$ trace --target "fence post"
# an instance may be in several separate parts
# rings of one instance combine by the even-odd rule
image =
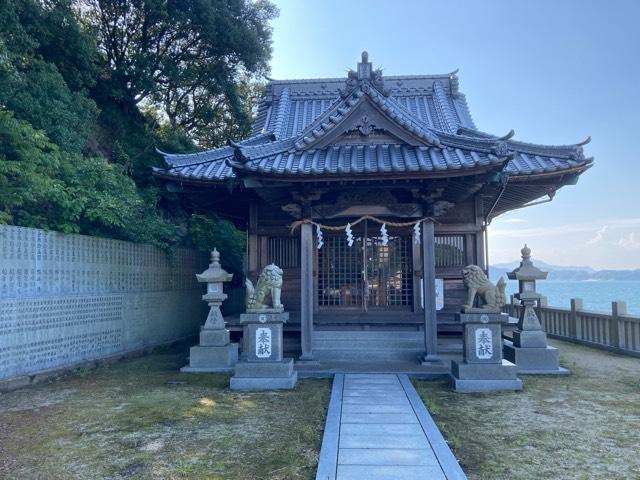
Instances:
[[[569,331],[570,337],[577,339],[582,339],[582,326],[580,321],[578,317],[579,315],[579,311],[583,309],[583,300],[579,298],[573,298],[570,300],[571,304]]]
[[[621,319],[620,317],[627,314],[627,306],[625,301],[612,301],[612,316],[610,324],[610,329],[609,331],[611,346],[622,348],[626,347],[625,339],[621,338],[621,333],[624,333],[624,328],[620,332],[620,323]]]

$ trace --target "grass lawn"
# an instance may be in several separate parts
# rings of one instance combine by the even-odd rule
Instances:
[[[516,393],[478,394],[455,394],[444,381],[413,381],[416,387],[470,479],[625,479],[640,479],[640,359],[617,355],[560,341],[551,341],[561,352],[561,364],[572,371],[571,376],[523,376],[524,391]]]
[[[331,384],[329,380],[301,380],[293,391],[239,393],[228,390],[228,374],[182,374],[177,369],[184,365],[185,352],[183,348],[164,351],[148,356],[74,373],[48,383],[0,395],[0,478],[27,479],[113,478],[156,479],[314,479]]]

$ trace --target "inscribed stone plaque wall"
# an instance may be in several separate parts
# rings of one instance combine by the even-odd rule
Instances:
[[[153,246],[78,235],[67,235],[24,227],[0,226],[0,379],[58,368],[85,360],[95,359],[164,343],[195,333],[206,315],[206,305],[201,300],[201,288],[193,275],[207,266],[208,255],[180,248],[170,256]]]

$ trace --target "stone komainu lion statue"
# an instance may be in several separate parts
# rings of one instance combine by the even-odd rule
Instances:
[[[502,306],[506,303],[505,290],[506,282],[501,277],[495,286],[490,282],[482,269],[475,265],[469,265],[463,269],[463,283],[467,290],[467,296],[465,305],[463,305],[463,311],[472,310],[476,294],[479,298],[480,309],[489,312],[500,312]]]
[[[248,310],[283,309],[281,302],[281,291],[283,280],[283,270],[274,264],[270,264],[263,269],[259,277],[255,289],[251,280],[246,279],[246,308]],[[266,300],[270,297],[271,301],[271,306],[266,305]]]

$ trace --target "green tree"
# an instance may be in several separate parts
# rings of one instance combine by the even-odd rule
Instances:
[[[177,227],[160,217],[156,209],[157,192],[150,188],[139,193],[134,182],[124,174],[120,166],[111,164],[100,158],[88,158],[80,155],[63,152],[49,140],[44,132],[34,130],[29,123],[15,119],[10,112],[0,110],[0,223],[9,223],[61,231],[67,233],[82,233],[151,243],[162,246],[175,244],[177,240]]]
[[[185,151],[220,144],[230,136],[237,138],[246,135],[260,87],[255,80],[267,70],[271,34],[268,22],[277,12],[266,0],[0,0],[0,222],[153,243],[164,247],[188,242],[187,235],[192,234],[192,245],[208,249],[215,243],[225,253],[231,271],[242,272],[244,236],[230,224],[214,217],[190,216],[183,209],[177,196],[160,188],[151,174],[151,167],[159,160],[154,148]]]
[[[244,270],[244,259],[246,244],[246,240],[244,232],[237,230],[234,225],[230,222],[213,215],[209,215],[193,214],[188,223],[189,235],[193,246],[201,250],[209,251],[216,247],[221,254],[221,265],[231,273],[234,273],[234,284],[238,285],[242,285],[242,278]]]
[[[122,105],[151,107],[174,128],[180,128],[202,146],[216,146],[226,141],[228,135],[246,133],[251,117],[251,97],[243,94],[256,78],[267,72],[271,49],[271,30],[268,23],[277,13],[275,7],[265,0],[78,0],[84,21],[97,32],[99,45],[103,58],[102,86],[114,100]]]
[[[35,129],[44,131],[52,142],[64,151],[79,152],[83,149],[97,114],[96,104],[86,95],[86,87],[96,72],[90,59],[97,59],[96,55],[90,56],[92,44],[81,30],[74,18],[68,2],[48,2],[43,6],[32,0],[8,0],[0,3],[0,105],[14,112],[17,118],[28,121]],[[74,89],[70,88],[56,61],[61,65]],[[89,55],[78,61],[71,60],[75,55],[80,56]]]

